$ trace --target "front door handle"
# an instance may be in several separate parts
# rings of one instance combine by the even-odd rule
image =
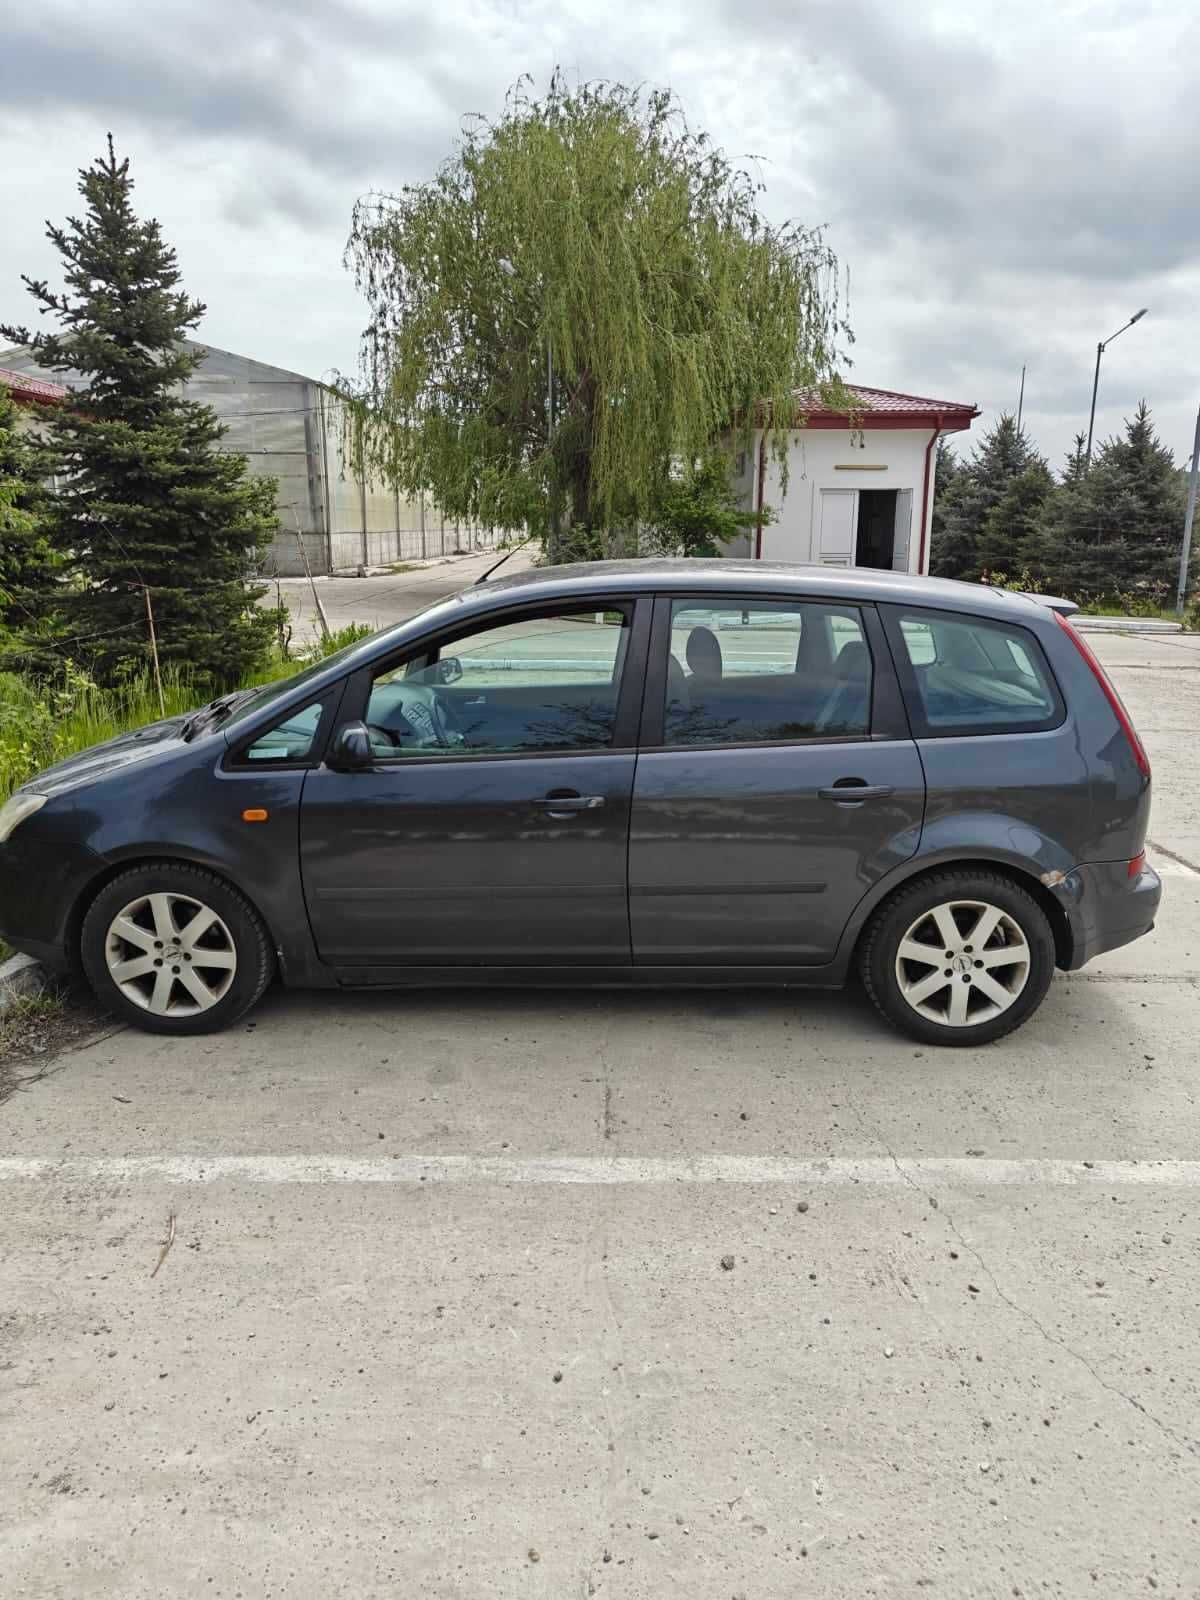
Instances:
[[[581,795],[574,791],[566,793],[553,793],[545,797],[533,800],[534,806],[555,817],[570,816],[579,812],[597,809],[603,806],[606,800],[602,795]]]
[[[895,792],[893,786],[883,785],[870,785],[861,780],[845,779],[838,781],[835,785],[818,789],[818,797],[843,805],[857,805],[869,799],[887,798]]]

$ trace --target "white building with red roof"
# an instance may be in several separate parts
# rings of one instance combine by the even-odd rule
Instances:
[[[819,400],[805,401],[799,409],[804,421],[789,437],[787,493],[783,489],[781,467],[757,433],[753,448],[738,460],[737,486],[748,505],[769,508],[775,515],[742,549],[729,552],[775,561],[884,568],[920,574],[928,573],[936,450],[940,436],[967,430],[980,411],[973,405],[848,384],[854,413],[840,413],[826,408]]]
[[[7,390],[16,404],[23,408],[55,404],[65,398],[69,391],[65,386],[46,378],[16,371],[0,366],[0,387]]]

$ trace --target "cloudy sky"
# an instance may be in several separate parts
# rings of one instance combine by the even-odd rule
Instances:
[[[1145,395],[1179,460],[1189,454],[1200,389],[1200,192],[1200,10],[1188,0],[922,0],[662,0],[631,6],[608,0],[159,0],[41,0],[7,10],[0,24],[0,216],[0,320],[29,319],[18,273],[56,274],[41,228],[75,209],[75,170],[99,151],[108,128],[133,162],[139,208],[158,217],[179,254],[188,288],[210,308],[199,335],[209,342],[313,375],[353,367],[363,312],[341,258],[354,197],[429,176],[453,143],[465,112],[497,113],[509,84],[524,71],[543,83],[557,63],[574,78],[611,77],[674,87],[691,118],[734,155],[758,163],[771,213],[828,225],[829,240],[850,271],[854,381],[980,404],[987,417],[1015,406],[1022,363],[1028,363],[1025,421],[1055,466],[1087,418],[1095,346],[1144,304],[1150,313],[1106,352],[1097,425],[1102,437]]]

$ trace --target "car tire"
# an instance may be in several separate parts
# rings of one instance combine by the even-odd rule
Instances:
[[[990,1043],[1012,1032],[1031,1016],[1044,999],[1055,969],[1055,941],[1047,916],[1032,894],[1003,874],[983,870],[948,870],[933,873],[897,891],[872,916],[860,945],[859,967],[866,991],[881,1014],[899,1030],[925,1043],[961,1047]]]
[[[173,862],[154,862],[127,869],[106,885],[94,899],[82,923],[80,952],[84,971],[99,1001],[115,1015],[144,1030],[165,1035],[192,1035],[220,1031],[257,1003],[275,972],[271,942],[261,918],[243,895],[218,875],[199,867]]]

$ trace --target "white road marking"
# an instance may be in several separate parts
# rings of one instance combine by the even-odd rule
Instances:
[[[720,1155],[681,1157],[410,1155],[393,1157],[160,1155],[135,1157],[0,1158],[0,1181],[30,1181],[65,1186],[84,1183],[126,1185],[138,1183],[207,1184],[229,1181],[256,1184],[416,1184],[420,1183],[626,1185],[631,1184],[778,1184],[949,1187],[1041,1185],[1072,1186],[1118,1185],[1180,1187],[1200,1186],[1200,1160],[1096,1160],[968,1158],[821,1158]]]

